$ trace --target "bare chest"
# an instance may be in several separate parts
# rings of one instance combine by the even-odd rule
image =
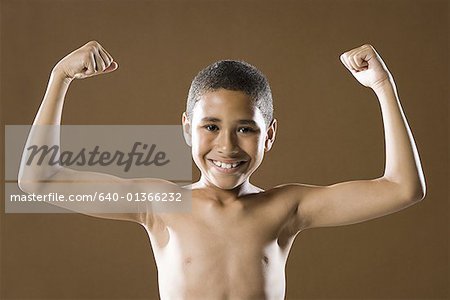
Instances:
[[[203,209],[198,209],[189,214],[168,217],[161,229],[150,232],[150,236],[159,274],[161,292],[169,288],[165,286],[166,281],[178,286],[183,293],[178,295],[193,295],[214,291],[219,294],[213,296],[230,296],[232,292],[241,295],[257,295],[261,299],[268,292],[267,287],[271,286],[270,292],[284,293],[284,270],[287,257],[290,247],[280,247],[277,240],[278,234],[283,226],[283,222],[273,214],[267,214],[262,210],[248,210],[244,207],[207,207]]]

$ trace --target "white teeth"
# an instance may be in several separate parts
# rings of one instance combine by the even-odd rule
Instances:
[[[229,169],[237,167],[240,163],[241,162],[237,162],[232,164],[224,163],[219,161],[213,160],[213,163],[217,166],[225,169]]]

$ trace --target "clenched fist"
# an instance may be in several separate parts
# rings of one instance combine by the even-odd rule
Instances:
[[[353,49],[344,53],[340,56],[341,61],[344,65],[362,85],[373,89],[392,78],[392,77],[382,59],[371,45],[366,44],[364,45]]]
[[[54,67],[53,72],[60,76],[70,80],[77,78],[79,79],[112,72],[118,68],[118,64],[113,59],[111,55],[96,41],[91,41],[69,54],[59,61]]]

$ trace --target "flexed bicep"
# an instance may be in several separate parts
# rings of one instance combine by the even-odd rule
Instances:
[[[420,198],[415,197],[404,190],[401,185],[382,177],[369,180],[360,180],[343,182],[327,186],[312,186],[314,185],[303,186],[302,192],[298,204],[297,217],[302,220],[307,220],[303,222],[303,229],[309,228],[348,225],[366,221],[396,212],[405,208],[417,202]]]
[[[19,184],[21,190],[36,197],[40,197],[44,202],[78,213],[101,218],[131,221],[151,227],[155,212],[161,211],[161,206],[166,204],[157,203],[157,200],[161,200],[162,196],[157,199],[153,195],[162,195],[178,194],[186,200],[188,191],[171,182],[162,179],[148,178],[127,179],[103,173],[95,172],[80,171],[60,166],[53,175],[44,179],[36,178],[20,179]],[[159,207],[154,207],[155,202]]]

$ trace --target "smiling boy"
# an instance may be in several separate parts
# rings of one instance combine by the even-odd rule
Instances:
[[[149,235],[157,266],[160,295],[162,299],[283,299],[285,294],[285,270],[288,253],[298,233],[309,228],[353,224],[396,212],[420,201],[425,195],[425,181],[416,147],[398,98],[394,81],[386,66],[372,46],[364,45],[341,54],[341,61],[359,82],[375,92],[382,110],[386,147],[386,162],[384,175],[375,179],[351,181],[325,186],[316,186],[296,183],[283,185],[264,190],[250,183],[250,179],[275,141],[277,122],[273,117],[272,98],[269,85],[263,74],[247,63],[235,61],[221,61],[208,66],[194,78],[189,93],[187,107],[182,119],[185,140],[192,149],[192,158],[201,172],[200,180],[187,187],[181,188],[167,181],[156,179],[124,179],[105,174],[72,170],[61,166],[46,168],[21,164],[19,184],[23,191],[44,193],[58,189],[57,182],[64,181],[64,193],[80,192],[82,182],[110,181],[117,191],[150,192],[163,189],[173,191],[192,190],[192,211],[185,213],[158,213],[150,209],[141,213],[87,213],[97,217],[132,221],[144,226]],[[45,96],[33,125],[59,125],[66,91],[73,79],[89,77],[114,71],[119,66],[100,44],[93,41],[74,51],[60,61],[53,69]],[[34,134],[32,130],[26,143],[41,142],[60,145],[55,134]],[[45,178],[45,182],[34,182],[29,178]]]

